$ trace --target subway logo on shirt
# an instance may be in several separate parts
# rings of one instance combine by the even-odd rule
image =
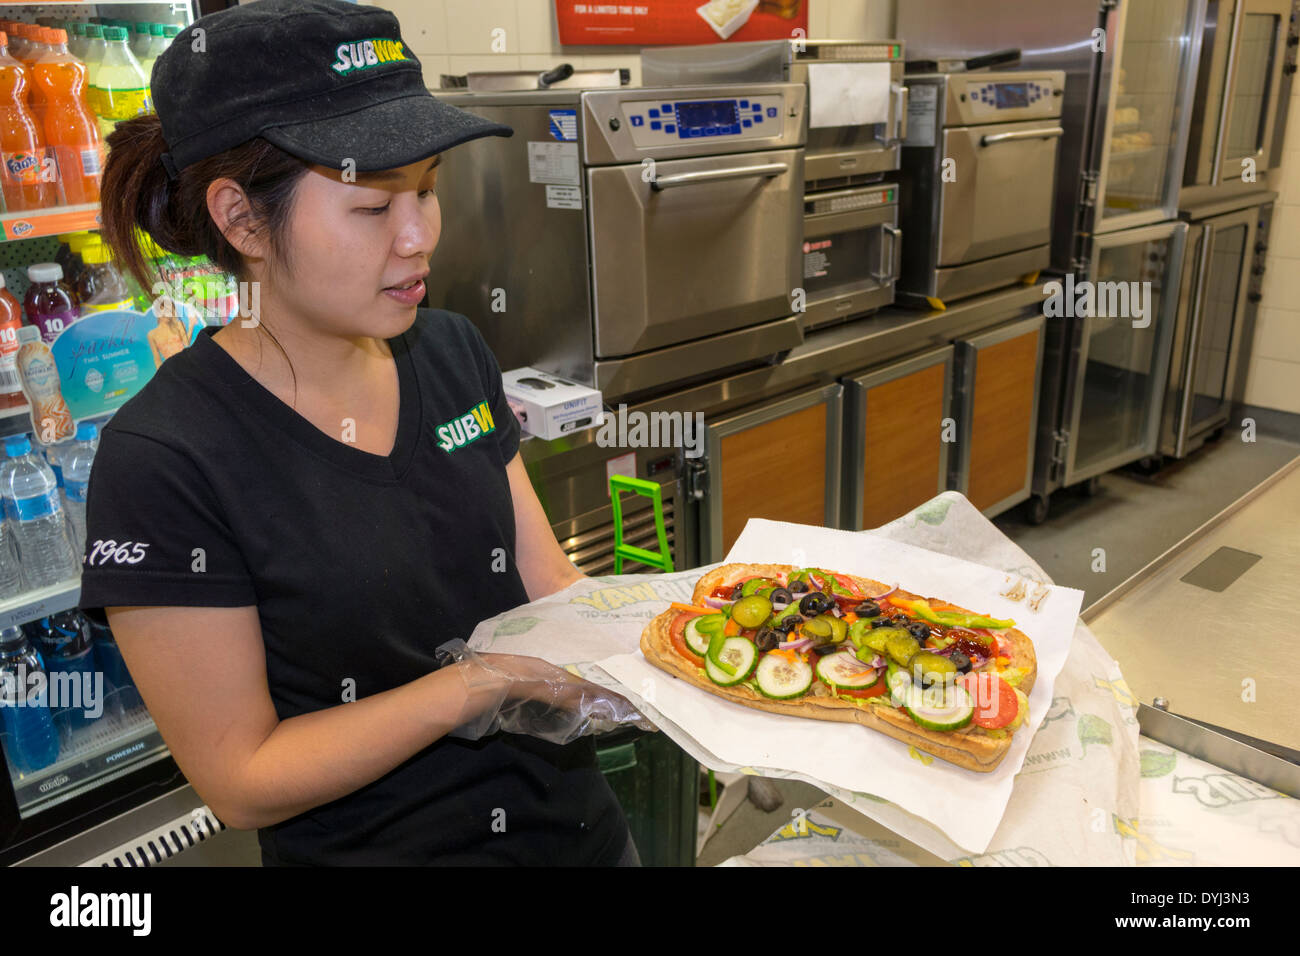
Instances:
[[[384,38],[373,38],[340,44],[336,48],[336,60],[331,67],[342,76],[356,70],[368,69],[384,63],[415,59],[408,55],[401,41]]]
[[[452,452],[471,443],[480,437],[495,431],[495,423],[487,401],[482,401],[468,412],[438,426],[435,433],[438,439],[438,444],[444,451]]]

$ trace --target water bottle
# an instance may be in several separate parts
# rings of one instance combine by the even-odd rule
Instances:
[[[54,763],[59,754],[59,739],[47,702],[47,692],[32,696],[32,674],[45,674],[38,654],[20,627],[0,627],[0,715],[4,736],[4,750],[14,768],[24,774],[34,773]]]
[[[44,660],[52,691],[49,703],[55,726],[66,741],[73,732],[81,729],[102,715],[102,684],[95,686],[95,659],[91,631],[83,615],[76,608],[43,618],[29,625],[29,636]]]
[[[107,625],[83,615],[89,624],[93,639],[97,667],[103,672],[115,705],[126,711],[143,706],[143,701],[128,671],[113,634]]]
[[[5,449],[11,460],[2,472],[3,482],[0,488],[5,512],[12,524],[21,573],[25,588],[34,589],[77,578],[80,564],[68,539],[64,512],[53,472],[43,459],[32,453],[31,443],[25,434],[5,439]]]
[[[97,447],[97,426],[91,422],[84,422],[77,426],[75,440],[62,455],[64,499],[67,511],[67,522],[74,553],[79,561],[84,558],[86,530],[86,494],[92,463]]]
[[[23,589],[19,563],[13,539],[13,525],[6,516],[0,519],[0,602],[17,596]],[[0,474],[4,473],[0,466]]]

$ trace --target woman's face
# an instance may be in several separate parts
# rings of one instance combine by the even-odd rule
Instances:
[[[410,328],[424,291],[422,278],[440,235],[441,217],[435,193],[437,156],[403,167],[377,173],[354,173],[347,182],[344,172],[314,165],[298,186],[289,229],[291,275],[276,278],[275,297],[316,328],[341,335],[391,338]],[[413,288],[401,294],[390,290],[417,279]]]

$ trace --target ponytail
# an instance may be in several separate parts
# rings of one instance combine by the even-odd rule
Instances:
[[[252,230],[266,230],[274,263],[287,268],[291,258],[287,234],[294,190],[310,165],[259,137],[179,170],[178,179],[170,179],[160,157],[168,148],[157,114],[149,114],[119,122],[108,138],[108,156],[101,186],[101,234],[116,258],[147,291],[163,277],[151,268],[135,229],[145,231],[161,249],[186,257],[205,256],[221,269],[242,279],[248,278],[244,258],[218,229],[207,208],[207,187],[217,179],[230,178],[243,189],[249,201]]]

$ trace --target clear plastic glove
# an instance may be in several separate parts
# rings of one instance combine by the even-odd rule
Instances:
[[[584,735],[607,732],[630,724],[645,730],[657,730],[623,695],[578,677],[537,657],[503,654],[481,654],[469,649],[464,640],[457,639],[440,646],[435,653],[441,668],[452,667],[466,684],[466,703],[458,726],[446,736],[473,741],[500,731],[528,735],[561,745],[570,743]]]

